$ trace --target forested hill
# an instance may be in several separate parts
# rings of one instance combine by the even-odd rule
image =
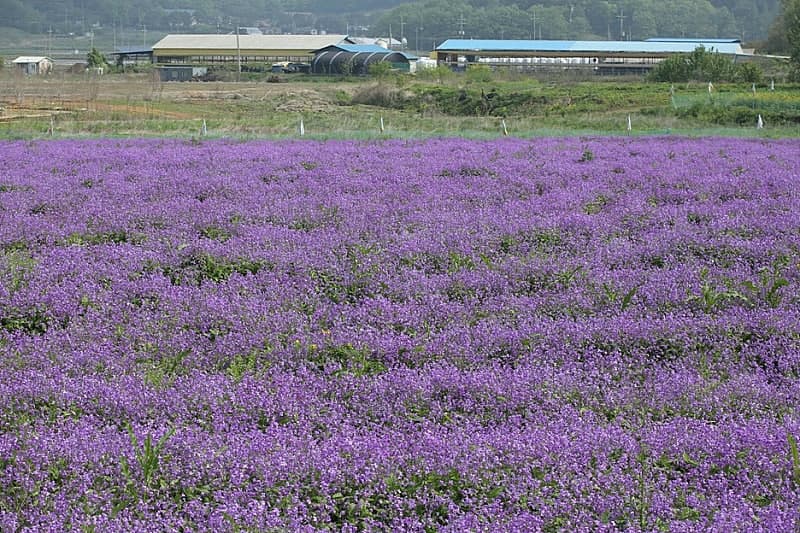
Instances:
[[[498,38],[529,38],[534,36],[549,39],[641,39],[655,36],[694,37],[737,37],[749,41],[765,38],[771,23],[779,11],[780,0],[424,0],[416,3],[392,0],[137,0],[0,0],[0,27],[13,27],[34,33],[52,31],[58,33],[85,32],[92,28],[122,27],[184,32],[229,31],[237,24],[244,26],[261,26],[276,32],[302,32],[314,29],[340,33],[386,35],[390,24],[395,35],[403,34],[410,42],[422,39],[421,48],[449,37]]]

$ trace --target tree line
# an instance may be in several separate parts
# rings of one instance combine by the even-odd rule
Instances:
[[[342,33],[403,36],[412,48],[427,49],[447,38],[582,39],[638,40],[656,36],[685,37],[730,37],[749,42],[767,40],[769,29],[781,12],[781,0],[422,0],[415,2],[396,0],[190,0],[143,0],[133,3],[126,0],[0,0],[0,26],[15,27],[32,32],[74,32],[100,26],[148,27],[154,30],[193,32],[210,31],[229,31],[237,25],[265,24],[275,31],[305,31],[313,29]]]
[[[439,41],[449,38],[504,39],[639,40],[655,37],[714,38],[737,38],[747,42],[760,41],[766,38],[768,29],[780,10],[780,0],[569,0],[546,0],[507,2],[492,0],[425,0],[400,6],[379,18],[377,26],[385,28],[391,25],[397,35],[400,19],[404,21],[405,37],[412,36],[417,41],[420,32],[426,49],[432,41]]]

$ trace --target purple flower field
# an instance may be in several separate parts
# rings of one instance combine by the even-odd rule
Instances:
[[[178,140],[110,140],[1,143],[0,189],[0,531],[722,531],[798,531],[800,519],[800,145],[795,141],[651,138],[350,142],[189,142]]]

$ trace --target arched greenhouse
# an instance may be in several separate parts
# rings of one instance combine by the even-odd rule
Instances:
[[[367,75],[371,65],[382,62],[388,62],[394,70],[413,71],[413,66],[417,60],[416,56],[403,52],[390,50],[377,45],[350,45],[340,44],[326,47],[314,52],[314,58],[311,65],[311,72],[315,74],[354,75]]]

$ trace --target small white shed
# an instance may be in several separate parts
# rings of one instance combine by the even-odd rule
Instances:
[[[21,56],[12,61],[13,63],[18,70],[27,75],[42,75],[50,73],[53,68],[53,60],[44,56]]]

